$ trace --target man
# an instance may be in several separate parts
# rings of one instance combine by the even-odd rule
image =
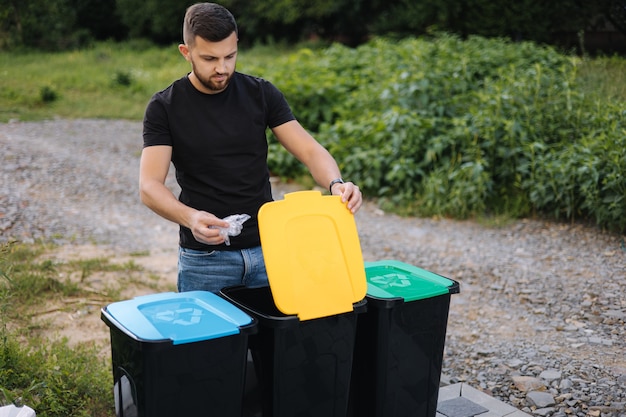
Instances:
[[[179,51],[191,65],[191,72],[154,96],[147,107],[144,119],[144,143],[140,167],[140,191],[142,202],[159,215],[180,225],[178,291],[203,290],[216,292],[226,286],[243,284],[252,287],[268,285],[260,243],[257,219],[257,211],[264,203],[272,200],[267,157],[266,127],[270,128],[280,143],[306,166],[317,183],[328,188],[333,195],[340,195],[348,210],[355,214],[362,204],[362,196],[358,186],[341,180],[340,171],[334,159],[295,119],[282,93],[268,81],[236,72],[238,33],[235,19],[228,10],[214,3],[200,3],[187,8],[183,26],[184,44],[179,45]],[[252,217],[244,223],[241,235],[229,237],[228,243],[220,230],[230,224],[220,219],[237,214],[246,214]],[[171,160],[174,164],[181,193],[178,200],[164,184]]]

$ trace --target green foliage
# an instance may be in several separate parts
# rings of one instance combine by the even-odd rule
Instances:
[[[182,24],[184,15],[187,7],[194,3],[186,0],[116,0],[117,10],[122,22],[129,29],[129,35],[133,38],[147,38],[161,43],[182,42]]]
[[[407,213],[461,217],[548,215],[558,219],[590,220],[607,229],[624,230],[624,154],[624,119],[626,92],[623,88],[626,60],[618,57],[576,58],[533,43],[471,37],[465,40],[447,34],[434,34],[427,37],[397,41],[379,38],[355,49],[336,44],[329,47],[311,46],[294,51],[279,45],[240,50],[239,70],[266,78],[282,89],[300,122],[328,148],[340,163],[344,175],[360,185],[368,198],[377,198],[382,205]],[[173,45],[161,49],[139,41],[125,44],[102,43],[84,51],[61,54],[0,54],[7,77],[0,78],[0,119],[36,119],[44,117],[116,117],[140,120],[150,96],[190,70]],[[284,178],[301,178],[305,168],[281,147],[270,134],[269,162],[272,173]],[[53,106],[41,106],[40,85],[53,86],[58,95]]]
[[[610,23],[619,30],[626,32],[622,0],[599,0],[583,2],[576,0],[562,0],[555,2],[492,0],[433,0],[429,1],[397,0],[278,0],[269,1],[223,0],[219,3],[231,10],[239,23],[241,43],[245,45],[288,41],[297,42],[314,37],[330,41],[337,40],[352,46],[363,43],[369,36],[415,36],[427,33],[433,29],[458,34],[462,36],[477,35],[544,42],[563,43],[569,48],[580,46],[576,34],[584,41],[585,30]],[[183,0],[0,0],[0,49],[17,49],[24,46],[47,50],[67,50],[88,45],[94,40],[147,38],[154,42],[165,44],[180,41],[182,21],[186,8],[194,2]]]
[[[125,87],[127,87],[131,85],[133,81],[133,78],[131,73],[127,71],[117,70],[113,76],[113,80],[114,84],[119,85]]]
[[[42,0],[12,1],[8,0],[0,0],[0,7],[5,12],[0,14],[0,31],[1,37],[0,48],[6,49],[24,46],[33,47],[45,50],[55,50],[66,49],[78,46],[83,39],[84,33],[75,26],[76,15],[70,0],[58,0],[54,1]]]
[[[582,61],[528,42],[520,43],[475,37],[464,40],[448,35],[438,35],[431,39],[408,39],[397,42],[377,39],[354,50],[336,45],[324,50],[302,50],[266,67],[263,76],[276,82],[286,95],[298,117],[332,153],[340,163],[345,176],[357,182],[368,197],[378,197],[386,206],[410,208],[415,214],[452,216],[462,218],[486,214],[522,216],[534,213],[549,215],[557,219],[593,219],[599,226],[624,231],[626,218],[624,165],[626,160],[625,133],[622,120],[626,110],[622,102],[592,100],[578,81],[577,73]],[[282,177],[294,177],[302,173],[286,156],[270,155],[271,170]]]
[[[47,86],[43,86],[40,90],[40,97],[42,102],[45,103],[49,103],[53,102],[57,100],[58,96],[57,92],[51,87]]]
[[[623,106],[605,105],[596,108],[596,113],[589,116],[597,120],[596,128],[587,132],[575,142],[564,142],[548,149],[538,156],[534,175],[528,178],[531,201],[537,210],[551,214],[557,218],[574,218],[593,219],[597,224],[621,231],[626,230],[626,129],[623,124],[624,111]]]
[[[6,329],[0,328],[0,388],[6,397],[5,401],[13,401],[18,398],[25,404],[36,410],[38,417],[105,417],[113,414],[110,368],[104,361],[97,360],[98,354],[96,348],[83,346],[69,347],[66,341],[45,341],[31,338],[28,342],[19,342],[17,336]]]

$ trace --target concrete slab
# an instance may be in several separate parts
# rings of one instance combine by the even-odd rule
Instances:
[[[473,417],[488,412],[488,409],[464,397],[460,396],[455,398],[444,401],[438,403],[437,410],[438,413],[443,414],[447,417]]]
[[[523,412],[472,387],[463,383],[457,383],[440,387],[438,401],[437,417],[471,417],[475,416],[484,417],[531,417],[530,415]],[[460,405],[465,404],[468,406],[454,408],[446,407],[446,404]],[[447,403],[456,398],[463,398],[465,402]]]

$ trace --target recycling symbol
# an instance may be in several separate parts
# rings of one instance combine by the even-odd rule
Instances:
[[[387,274],[378,276],[371,278],[372,283],[378,284],[382,287],[408,287],[412,285],[411,280],[406,277],[405,275],[401,274],[397,274]]]
[[[173,324],[186,326],[200,323],[201,317],[203,313],[201,309],[191,308],[182,308],[182,309],[162,311],[163,312],[158,312],[155,316],[156,319],[161,321],[170,322]]]

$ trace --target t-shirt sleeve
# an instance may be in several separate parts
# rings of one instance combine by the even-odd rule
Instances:
[[[292,120],[296,119],[286,99],[281,91],[271,83],[266,81],[265,84],[265,90],[266,103],[268,107],[268,119],[267,123],[270,128],[274,128]]]
[[[172,146],[172,140],[169,123],[168,116],[163,103],[159,99],[158,95],[154,95],[148,104],[144,115],[143,126],[143,147],[162,145]]]

